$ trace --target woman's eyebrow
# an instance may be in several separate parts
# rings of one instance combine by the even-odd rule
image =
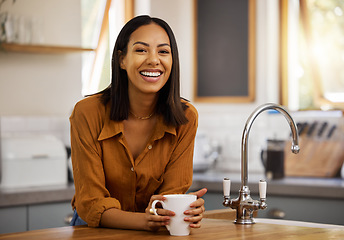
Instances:
[[[167,43],[161,43],[163,44],[159,44],[158,47],[161,47],[166,46],[170,47],[171,46]]]
[[[134,43],[133,42],[133,46],[137,44],[141,44],[146,46],[149,47],[149,44],[144,42],[138,41]]]
[[[151,46],[149,44],[141,41],[136,41],[138,42],[133,43],[133,46],[137,44],[141,44],[148,47]],[[163,44],[159,44],[158,47],[161,47],[166,46],[170,47],[171,46],[167,43],[161,43]]]

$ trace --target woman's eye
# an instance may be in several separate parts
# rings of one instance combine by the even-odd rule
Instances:
[[[159,53],[164,54],[168,54],[171,53],[167,50],[160,50]]]
[[[145,49],[136,49],[135,52],[137,52],[141,53],[145,52]]]

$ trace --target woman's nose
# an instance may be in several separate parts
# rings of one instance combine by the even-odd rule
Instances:
[[[159,64],[160,62],[160,60],[158,54],[154,52],[151,52],[148,57],[147,62],[147,63],[152,65],[154,66]]]

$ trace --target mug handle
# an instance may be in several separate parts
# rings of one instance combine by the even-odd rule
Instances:
[[[159,201],[163,206],[164,208],[164,202],[160,200],[154,200],[152,204],[152,208],[155,215],[159,215],[157,213],[157,208],[156,210],[155,206]]]
[[[159,202],[161,203],[163,208],[165,208],[165,203],[163,201],[159,200],[154,200],[152,204],[152,205],[151,209],[152,208],[155,215],[158,215],[157,210],[155,207],[155,205]],[[168,225],[166,225],[167,230],[170,231],[170,226]]]

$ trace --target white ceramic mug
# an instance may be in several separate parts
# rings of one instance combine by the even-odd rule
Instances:
[[[190,216],[184,214],[185,211],[191,209],[190,204],[195,201],[196,201],[197,197],[196,195],[184,194],[172,194],[163,196],[167,199],[163,201],[159,200],[153,201],[152,206],[155,215],[158,215],[155,206],[159,201],[163,208],[169,210],[173,211],[176,215],[171,217],[170,222],[166,227],[170,233],[170,235],[177,236],[182,236],[189,235],[190,231],[189,222],[184,221],[184,218]]]

